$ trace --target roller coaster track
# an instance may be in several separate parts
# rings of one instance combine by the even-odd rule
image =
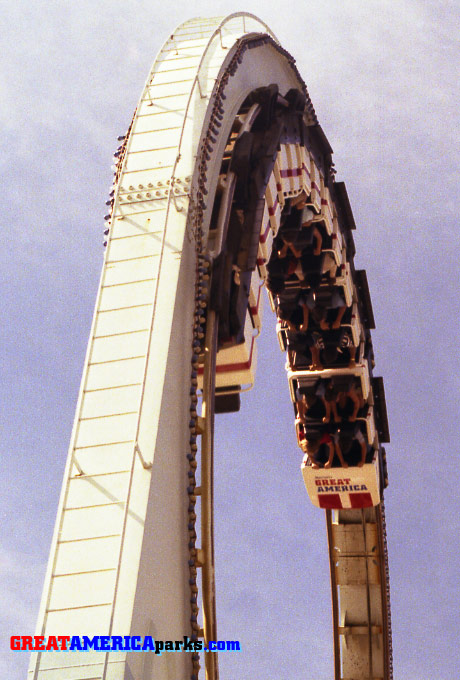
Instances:
[[[236,119],[238,135],[250,130],[261,109],[257,103],[241,108],[251,94],[273,83],[279,87],[278,108],[293,109],[283,95],[292,88],[303,94],[302,124],[322,134],[306,88],[294,62],[265,24],[250,14],[238,13],[223,19],[196,19],[184,23],[167,39],[154,64],[132,122],[116,154],[117,165],[109,213],[106,256],[97,301],[39,620],[38,633],[87,631],[105,635],[141,634],[170,640],[189,633],[192,639],[217,640],[213,529],[213,442],[215,389],[219,342],[219,307],[210,300],[216,261],[226,241],[235,180],[231,165],[222,163]],[[359,510],[326,511],[332,593],[335,680],[392,680],[391,618],[384,506]],[[154,668],[142,655],[105,652],[103,661],[96,655],[32,654],[30,680],[60,680],[72,667],[72,679],[170,678],[167,662]],[[301,192],[304,170],[293,158],[293,150],[310,157],[307,140],[301,132],[287,133],[264,181],[264,216],[275,233],[281,215],[275,204]],[[175,655],[175,677],[198,679],[200,653]],[[205,654],[206,680],[219,680],[217,654]],[[175,519],[174,529],[162,526],[161,503],[167,504]],[[219,179],[225,173],[218,220],[212,215]],[[165,489],[178,487],[186,474],[187,482],[177,500],[169,501]],[[322,168],[334,176],[326,141]],[[199,569],[201,573],[203,623],[199,623]],[[79,545],[85,545],[85,555],[74,565]],[[159,588],[151,588],[148,578],[153,569]],[[256,260],[261,272],[270,254]],[[163,453],[166,442],[172,452],[169,458]],[[99,602],[93,592],[100,588]]]
[[[331,580],[334,641],[334,666],[335,680],[348,677],[392,678],[391,616],[389,596],[389,582],[384,507],[383,503],[372,509],[337,511],[334,519],[330,510],[326,511]],[[366,675],[362,675],[363,659],[368,660],[363,670]]]

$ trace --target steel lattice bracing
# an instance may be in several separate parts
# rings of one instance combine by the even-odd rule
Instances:
[[[206,296],[207,238],[222,159],[233,123],[244,100],[256,89],[275,83],[282,94],[293,88],[307,92],[293,62],[262,22],[249,15],[239,14],[223,19],[196,19],[181,25],[164,44],[150,73],[127,136],[120,151],[106,255],[94,315],[37,631],[45,635],[152,635],[159,639],[181,639],[183,635],[201,634],[196,614],[196,567],[202,565],[210,631],[215,630],[215,604],[209,600],[212,589],[212,544],[199,551],[193,526],[197,493],[193,476],[197,435],[204,431],[205,447],[212,449],[212,404],[201,422],[196,415],[197,319],[204,313]],[[188,654],[172,654],[152,659],[152,655],[121,652],[58,653],[33,654],[29,674],[30,680],[108,680],[193,677],[198,671],[198,660]],[[344,540],[339,528],[329,523],[331,566],[335,565],[333,584],[335,639],[343,638],[335,677],[350,679],[390,677],[388,630],[382,604],[379,622],[367,618],[368,640],[378,633],[386,644],[366,644],[359,655],[350,643],[345,602],[345,555],[336,560]],[[294,163],[290,148],[282,146],[268,183],[265,210],[273,231],[279,223],[275,193],[294,192],[291,180],[279,189],[276,175]],[[386,598],[383,537],[380,532],[378,579],[371,578],[373,603]],[[369,586],[360,586],[359,605],[369,611]],[[307,97],[306,124],[316,124],[315,114]],[[355,524],[342,510],[338,525]],[[208,678],[217,678],[217,665],[207,669]],[[202,488],[203,498],[212,498],[212,489]],[[299,143],[299,154],[309,154]],[[212,510],[205,523],[212,524]]]

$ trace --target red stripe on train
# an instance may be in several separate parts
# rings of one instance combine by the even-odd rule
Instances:
[[[319,494],[318,499],[320,508],[327,509],[342,509],[343,507],[341,499],[339,494]]]
[[[273,204],[273,206],[268,206],[268,211],[270,216],[274,216],[277,208],[278,206],[278,196],[277,196]]]
[[[254,338],[252,338],[251,345],[250,353],[248,361],[232,364],[227,364],[216,366],[216,373],[225,373],[229,372],[242,370],[246,370],[250,368],[252,364],[252,357],[254,345]],[[201,375],[203,374],[203,366],[199,366],[198,370],[198,374]]]
[[[266,241],[267,235],[269,231],[270,227],[270,219],[269,221],[268,219],[267,224],[265,231],[260,236],[260,241],[261,243],[265,243]],[[269,210],[270,212],[270,209]]]
[[[281,170],[279,175],[283,178],[290,177],[296,177],[301,175],[302,173],[302,168],[296,167],[298,168],[289,168],[285,170]]]
[[[373,505],[371,494],[367,492],[359,492],[355,493],[350,493],[349,495],[352,508],[372,507]]]

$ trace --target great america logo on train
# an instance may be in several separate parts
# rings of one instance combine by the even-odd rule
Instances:
[[[316,479],[315,482],[318,493],[356,491],[368,491],[366,484],[351,484],[351,478],[345,478],[343,479]]]

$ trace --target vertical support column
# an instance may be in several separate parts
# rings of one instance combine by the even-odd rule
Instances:
[[[201,516],[202,550],[203,559],[202,571],[203,613],[205,643],[207,647],[210,640],[217,641],[217,634],[215,582],[214,547],[213,524],[213,446],[214,424],[215,370],[218,322],[216,313],[208,308],[206,326],[205,359],[203,381],[202,417],[204,418],[204,429],[202,435],[201,458]],[[218,664],[217,653],[205,653],[206,680],[218,680]]]

